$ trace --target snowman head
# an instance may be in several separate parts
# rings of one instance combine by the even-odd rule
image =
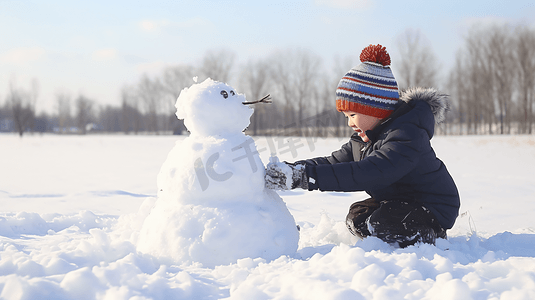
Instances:
[[[204,136],[232,134],[242,132],[249,124],[253,109],[242,103],[246,101],[244,94],[239,94],[230,86],[224,83],[218,82],[209,78],[201,83],[195,84],[188,88],[182,90],[176,102],[175,106],[177,109],[176,116],[180,119],[184,119],[184,123],[188,130],[193,134]]]

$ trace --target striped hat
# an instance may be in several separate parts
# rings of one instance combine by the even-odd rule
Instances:
[[[370,45],[363,50],[360,56],[361,64],[351,69],[341,80],[338,85],[336,92],[336,106],[338,111],[352,111],[382,119],[387,117],[392,113],[399,98],[397,83],[390,68],[390,57],[385,47],[379,45]]]

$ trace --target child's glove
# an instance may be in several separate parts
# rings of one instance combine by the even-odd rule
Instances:
[[[271,159],[266,168],[265,183],[266,187],[270,189],[282,190],[286,190],[293,189],[299,187],[303,189],[308,189],[308,185],[307,178],[305,170],[305,163],[300,163],[292,164],[284,162],[279,162],[277,158],[273,158],[275,159]]]

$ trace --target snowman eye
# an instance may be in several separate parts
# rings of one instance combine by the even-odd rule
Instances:
[[[223,89],[220,93],[226,100],[228,97],[228,93],[224,90]]]
[[[230,94],[233,96],[235,96],[235,92],[232,90],[231,89]]]

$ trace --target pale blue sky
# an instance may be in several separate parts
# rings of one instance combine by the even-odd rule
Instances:
[[[38,78],[40,85],[38,110],[53,111],[55,94],[59,90],[69,91],[74,98],[81,92],[98,102],[119,105],[119,92],[123,83],[135,83],[143,73],[156,74],[166,65],[183,63],[197,65],[207,50],[227,49],[236,53],[240,61],[265,57],[276,50],[302,48],[322,57],[325,65],[331,64],[335,56],[343,57],[354,56],[356,60],[362,48],[370,44],[379,43],[386,46],[392,57],[394,72],[396,60],[396,38],[407,28],[419,29],[427,38],[446,74],[454,60],[456,51],[462,46],[464,33],[474,24],[502,23],[535,25],[535,1],[466,1],[314,0],[288,1],[226,1],[208,0],[186,1],[51,1],[0,0],[0,103],[4,103],[10,82],[14,77],[17,86],[29,89],[31,78]]]

